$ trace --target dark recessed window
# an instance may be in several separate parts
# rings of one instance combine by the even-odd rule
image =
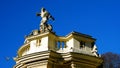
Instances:
[[[81,41],[80,42],[80,49],[83,48],[84,48],[85,44],[85,42]]]
[[[91,48],[92,50],[95,44],[95,42],[92,42],[91,44]]]

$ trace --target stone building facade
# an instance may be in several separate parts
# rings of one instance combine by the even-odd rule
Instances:
[[[35,30],[32,32],[33,34],[26,37],[25,40],[24,44],[22,45],[18,51],[18,56],[15,58],[16,64],[14,67],[15,68],[89,68],[101,68],[103,60],[99,57],[98,57],[94,54],[90,51],[92,51],[92,43],[95,42],[95,39],[91,37],[91,36],[76,32],[72,32],[64,37],[60,36],[58,36],[54,33],[52,32],[48,32],[42,33],[40,34],[38,30]]]
[[[52,17],[53,21],[55,19],[47,13],[47,12],[43,7],[41,11],[42,15],[44,15],[40,17],[44,18],[42,19],[40,27],[42,26],[43,27],[39,29],[41,30],[34,30],[27,36],[25,38],[24,44],[19,48],[17,53],[18,55],[13,59],[17,62],[16,63],[13,68],[102,68],[102,65],[103,61],[100,57],[97,52],[97,48],[95,44],[96,38],[95,40],[92,36],[84,34],[77,32],[74,31],[65,36],[60,36],[56,35],[56,33],[52,31],[52,29],[51,25],[47,24],[47,20],[48,20],[44,14],[50,16],[48,17]],[[41,14],[38,14],[39,17]]]

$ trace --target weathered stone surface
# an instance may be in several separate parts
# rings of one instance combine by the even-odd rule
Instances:
[[[21,57],[20,58],[16,58],[18,59],[17,62],[17,64],[13,67],[16,68],[101,68],[103,61],[101,58],[96,57],[92,56],[79,53],[72,52],[66,53],[58,53],[54,51],[43,51],[45,52],[41,52],[29,54]]]

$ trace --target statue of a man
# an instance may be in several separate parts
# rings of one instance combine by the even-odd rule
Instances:
[[[51,28],[53,27],[47,24],[47,23],[49,19],[55,20],[54,19],[50,14],[45,8],[42,8],[40,13],[38,14],[37,15],[37,16],[41,16],[42,18],[40,25],[40,31],[41,29],[44,33],[47,28],[48,31],[49,28],[47,27],[51,27]]]

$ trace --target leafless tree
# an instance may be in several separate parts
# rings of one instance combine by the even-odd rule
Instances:
[[[109,53],[102,54],[102,57],[104,61],[103,68],[120,68],[120,55],[119,54],[115,54],[111,52],[107,52]]]

